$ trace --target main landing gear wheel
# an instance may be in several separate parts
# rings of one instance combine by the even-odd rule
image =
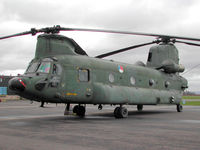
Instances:
[[[114,114],[115,118],[127,118],[128,116],[128,112],[127,108],[123,107],[116,107],[114,111]]]
[[[77,114],[76,113],[78,112],[79,106],[80,105],[75,105],[73,108],[73,113]]]
[[[183,110],[183,106],[181,104],[177,104],[177,112],[182,112]]]
[[[142,111],[143,109],[143,105],[137,105],[137,109],[138,111]]]
[[[75,105],[73,109],[73,113],[74,113],[79,116],[82,117],[86,116],[85,115],[86,110],[84,106],[76,105]]]

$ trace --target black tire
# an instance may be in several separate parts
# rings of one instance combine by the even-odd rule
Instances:
[[[85,113],[86,111],[84,106],[79,106],[76,114],[81,117],[84,117],[85,115]]]
[[[128,112],[127,108],[123,107],[116,107],[114,111],[114,114],[115,118],[127,118],[128,116]]]
[[[127,108],[123,107],[120,107],[120,112],[121,118],[127,118],[128,116],[128,112]]]
[[[115,118],[120,118],[120,115],[119,111],[120,107],[116,107],[114,111],[114,114]]]
[[[177,104],[177,112],[182,112],[183,110],[183,106],[179,104]]]
[[[79,107],[79,105],[75,105],[73,109],[73,113],[77,114]]]
[[[139,104],[141,105],[137,105],[137,109],[138,111],[142,111],[143,109],[143,105]]]

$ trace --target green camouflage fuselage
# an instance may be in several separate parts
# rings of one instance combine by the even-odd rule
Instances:
[[[22,91],[15,91],[21,96],[32,100],[56,103],[68,103],[91,104],[131,104],[135,105],[142,104],[150,105],[161,104],[179,104],[181,100],[184,89],[187,88],[187,80],[182,77],[177,73],[166,73],[162,70],[155,69],[144,65],[135,65],[112,61],[89,57],[75,44],[77,49],[79,49],[78,54],[74,51],[73,46],[68,46],[63,49],[63,39],[59,39],[56,43],[54,40],[54,45],[52,47],[51,38],[47,43],[46,37],[50,37],[47,35],[37,37],[39,41],[37,45],[35,58],[31,62],[25,74],[19,77],[25,84],[25,89]]]

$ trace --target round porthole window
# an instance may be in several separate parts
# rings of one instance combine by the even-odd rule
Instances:
[[[152,86],[154,85],[155,81],[152,79],[149,80],[149,85]]]
[[[170,84],[170,82],[168,81],[165,82],[165,87],[168,88]]]
[[[134,77],[132,75],[130,78],[130,83],[133,85],[135,85],[135,81],[136,82]]]
[[[114,76],[111,72],[109,75],[109,80],[112,84],[114,81]]]

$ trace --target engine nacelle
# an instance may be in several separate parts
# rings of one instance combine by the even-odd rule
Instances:
[[[167,60],[163,61],[163,62],[161,66],[162,70],[163,68],[165,72],[168,73],[173,73],[180,72],[178,73],[183,72],[184,72],[185,68],[183,65],[176,64],[176,63],[171,60]]]

